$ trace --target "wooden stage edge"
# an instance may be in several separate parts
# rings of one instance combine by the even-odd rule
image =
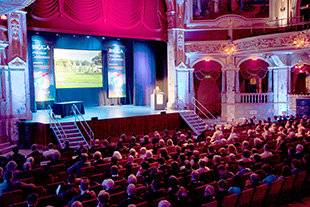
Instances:
[[[96,120],[91,120],[87,122],[93,131],[95,135],[95,139],[104,139],[111,135],[112,138],[119,137],[123,133],[130,135],[133,131],[137,134],[142,134],[146,132],[148,133],[156,131],[162,131],[165,129],[172,130],[177,127],[181,129],[188,128],[187,124],[183,120],[179,114],[180,113],[166,113],[162,114],[147,115],[139,116],[108,119]],[[30,148],[32,144],[37,143],[35,144],[46,145],[51,142],[55,144],[58,144],[56,139],[48,123],[38,123],[29,122],[31,123],[24,122],[26,123],[19,123],[19,137],[18,146],[21,148],[26,149]]]

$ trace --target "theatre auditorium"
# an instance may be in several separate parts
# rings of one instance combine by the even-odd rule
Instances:
[[[258,207],[273,206],[289,207],[310,206],[310,0],[17,0],[1,0],[0,5],[0,207],[105,207],[109,206],[152,207]]]

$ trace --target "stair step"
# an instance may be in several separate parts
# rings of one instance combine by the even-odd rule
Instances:
[[[0,155],[4,154],[8,152],[12,152],[13,148],[17,146],[16,144],[12,145],[11,146],[10,142],[8,142],[6,143],[1,144],[1,145],[6,147],[1,147],[0,150]]]

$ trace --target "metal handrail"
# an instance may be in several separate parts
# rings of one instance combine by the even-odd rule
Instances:
[[[48,105],[47,108],[49,112],[48,112],[50,119],[50,127],[53,126],[54,126],[56,131],[58,132],[61,137],[61,138],[66,140],[68,139],[67,135],[64,130],[62,126],[57,118],[50,105]],[[62,145],[62,144],[59,139],[57,134],[55,134],[58,140],[60,145]]]
[[[79,130],[81,132],[79,128],[76,123],[78,121],[81,125],[83,128],[83,129],[87,135],[90,140],[90,144],[88,144],[88,143],[84,136],[83,137],[89,148],[91,144],[91,143],[94,139],[94,133],[84,118],[75,104],[73,104],[72,107],[72,112],[74,113],[75,119],[75,124]]]
[[[211,119],[199,108],[199,106],[205,110],[207,113],[208,111],[208,114],[212,116],[213,119],[216,119],[212,113],[207,109],[194,97],[192,97],[192,102],[194,106],[194,113],[196,113],[196,107],[207,119]],[[199,104],[196,104],[197,103]]]

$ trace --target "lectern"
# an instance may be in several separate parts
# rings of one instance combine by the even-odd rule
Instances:
[[[151,108],[154,110],[164,110],[166,106],[166,97],[165,93],[161,92],[156,92],[152,94],[151,95]]]

